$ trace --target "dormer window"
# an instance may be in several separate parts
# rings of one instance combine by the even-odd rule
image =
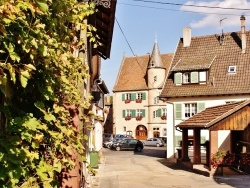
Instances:
[[[236,71],[236,66],[229,66],[228,69],[228,73],[234,73],[235,75]]]
[[[185,72],[187,73],[183,73],[183,83],[185,84],[186,83],[190,83],[191,79],[191,77],[190,72]]]

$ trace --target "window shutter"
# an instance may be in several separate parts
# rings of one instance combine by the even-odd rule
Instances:
[[[198,72],[191,72],[191,83],[198,83]]]
[[[131,96],[131,100],[134,101],[136,100],[136,93],[132,93]]]
[[[145,100],[146,100],[146,93],[142,93],[142,99]]]
[[[132,110],[132,118],[135,118],[136,116],[136,110]]]
[[[174,76],[174,83],[177,84],[182,84],[182,73],[175,73]]]
[[[122,113],[122,117],[125,118],[125,110],[123,110]]]
[[[206,82],[207,76],[206,75],[206,71],[201,71],[203,72],[199,72],[199,81],[202,82]]]
[[[197,105],[197,109],[198,113],[204,110],[205,108],[205,103],[198,103]]]
[[[161,117],[161,109],[158,109],[157,112],[157,117]]]
[[[122,101],[126,100],[125,99],[125,94],[122,94]]]
[[[182,104],[175,104],[175,119],[182,119]]]
[[[142,117],[145,117],[145,109],[142,109]]]

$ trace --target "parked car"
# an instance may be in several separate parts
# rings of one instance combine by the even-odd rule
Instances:
[[[103,133],[103,142],[111,140],[113,138],[113,134],[109,133]]]
[[[132,149],[139,152],[143,150],[144,146],[142,142],[140,140],[129,138],[126,138],[122,139],[122,140],[118,142],[114,142],[111,147],[111,149],[115,149],[116,151],[125,150],[130,150]]]
[[[108,141],[103,142],[103,147],[108,148],[110,148],[113,143],[118,142],[123,139],[121,138],[115,138],[111,139]]]
[[[167,137],[166,136],[164,137],[158,137],[163,140],[166,145],[167,143]]]
[[[147,146],[155,146],[160,147],[165,145],[163,144],[165,144],[163,140],[159,138],[148,138],[148,139],[144,141],[144,145]]]

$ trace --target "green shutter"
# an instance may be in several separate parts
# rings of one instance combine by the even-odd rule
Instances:
[[[198,103],[197,106],[197,111],[198,113],[204,110],[205,108],[205,103]]]
[[[142,109],[142,117],[145,117],[145,109]]]
[[[122,113],[122,117],[125,118],[125,110],[123,110]]]
[[[122,94],[122,101],[125,101],[125,94]]]
[[[175,104],[175,119],[182,119],[182,104]]]
[[[161,117],[161,109],[157,109],[156,114],[157,117]]]
[[[136,110],[132,110],[132,118],[135,118],[136,116]]]
[[[182,84],[182,73],[175,73],[174,76],[174,83],[177,84]]]
[[[191,83],[198,83],[198,72],[191,72]]]
[[[142,93],[142,99],[145,100],[146,100],[146,93]]]
[[[131,96],[131,100],[134,101],[136,100],[136,93],[132,93]]]

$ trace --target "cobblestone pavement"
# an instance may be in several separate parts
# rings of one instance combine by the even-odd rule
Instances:
[[[207,177],[184,169],[177,164],[175,160],[164,159],[165,153],[164,148],[151,148],[149,147],[144,149],[142,153],[135,153],[132,151],[112,151],[108,149],[103,149],[103,155],[102,162],[97,170],[98,172],[97,176],[93,177],[92,187],[95,188],[202,188],[228,188],[232,187],[239,188],[246,188],[250,187],[250,175],[231,175],[217,176]]]

